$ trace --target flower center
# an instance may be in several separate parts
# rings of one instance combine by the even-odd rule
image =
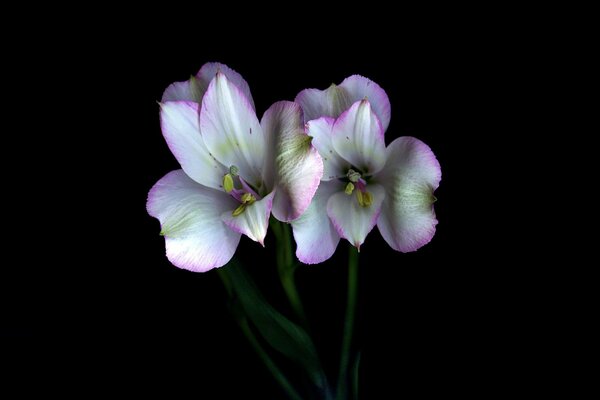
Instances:
[[[373,195],[366,190],[367,186],[366,180],[362,177],[361,173],[358,172],[353,169],[349,169],[346,175],[349,181],[346,185],[344,192],[348,195],[352,194],[356,187],[356,197],[358,204],[362,207],[369,207],[373,202]]]
[[[233,216],[238,216],[242,214],[248,206],[255,202],[259,196],[250,185],[247,184],[239,174],[239,168],[234,165],[229,167],[229,172],[223,176],[223,181],[222,186],[225,192],[231,195],[236,200],[241,203],[232,213]],[[242,188],[240,189],[236,189],[236,182]]]

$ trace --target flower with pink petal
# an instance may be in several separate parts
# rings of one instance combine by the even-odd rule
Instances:
[[[176,267],[201,272],[225,265],[233,256],[242,234],[263,245],[271,212],[279,220],[286,222],[296,219],[307,209],[319,184],[323,169],[321,157],[311,143],[311,138],[304,132],[302,110],[295,102],[277,102],[268,109],[259,123],[248,85],[238,73],[220,63],[209,63],[204,65],[196,76],[187,81],[174,83],[168,87],[163,95],[160,110],[161,129],[168,145],[183,169],[168,174],[156,183],[149,193],[147,205],[148,214],[159,219],[166,242],[167,257]]]
[[[297,246],[296,254],[299,260],[308,264],[321,263],[333,255],[342,237],[359,249],[369,232],[377,225],[384,239],[393,249],[403,252],[415,251],[430,241],[434,234],[437,221],[433,207],[434,198],[433,194],[441,179],[440,165],[429,147],[419,140],[411,137],[400,137],[385,148],[384,133],[390,121],[390,103],[385,91],[374,82],[361,76],[355,75],[325,90],[307,89],[301,92],[296,99],[304,111],[307,133],[313,137],[313,143],[323,158],[324,168],[322,180],[310,206],[301,217],[291,222]]]

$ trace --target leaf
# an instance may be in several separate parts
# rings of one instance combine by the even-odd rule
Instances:
[[[274,349],[306,370],[312,382],[318,387],[322,389],[326,388],[326,380],[314,344],[306,331],[273,308],[265,299],[247,272],[237,263],[237,262],[233,261],[222,269],[229,276],[235,295],[247,317],[251,320],[264,340],[271,345]]]

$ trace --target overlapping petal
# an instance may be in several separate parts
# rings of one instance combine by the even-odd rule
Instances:
[[[381,121],[384,131],[387,130],[390,120],[391,112],[391,108],[388,96],[382,88],[376,83],[369,79],[359,75],[354,75],[347,78],[339,85],[334,84],[325,90],[311,89],[305,89],[298,94],[295,100],[303,108],[305,121],[316,119],[324,116],[336,118],[349,108],[355,102],[366,98],[370,102],[375,113]]]
[[[198,118],[198,103],[183,101],[161,103],[160,115],[161,125],[163,135],[171,151],[187,175],[200,184],[216,189],[220,189],[222,184],[222,176],[228,170],[212,156],[206,147],[200,133]]]
[[[166,240],[166,251],[168,259],[177,267],[197,272],[204,272],[224,265],[232,258],[240,239],[240,234],[229,229],[221,220],[221,214],[228,209],[236,208],[236,202],[230,197],[221,192],[200,185],[188,177],[182,169],[171,172],[158,181],[149,192],[147,204],[147,210],[150,215],[156,218],[161,222],[162,232]]]
[[[346,172],[350,168],[350,164],[345,160],[334,150],[332,142],[332,131],[335,120],[329,117],[323,117],[318,119],[312,120],[306,123],[306,128],[307,134],[313,137],[312,143],[321,155],[323,162],[323,173],[322,180],[327,181],[345,176]]]
[[[435,199],[433,192],[439,185],[441,178],[441,172],[440,165],[430,148],[420,140],[410,137],[400,137],[391,143],[386,150],[387,161],[384,169],[378,177],[378,181],[384,185],[386,190],[386,200],[378,223],[378,227],[383,237],[392,248],[398,251],[405,252],[414,251],[428,243],[434,235],[437,222],[433,206]]]
[[[362,100],[356,102],[335,121],[332,131],[331,142],[336,152],[355,167],[360,169],[363,174],[373,174],[381,170],[385,163],[385,148],[384,133],[380,122],[376,115],[372,110],[368,100]]]
[[[221,214],[221,220],[230,228],[235,231],[244,234],[253,240],[258,242],[264,246],[264,239],[267,233],[269,217],[271,212],[273,200],[275,192],[272,192],[263,198],[246,207],[244,211],[239,215],[233,216],[231,209]]]
[[[385,191],[383,187],[377,184],[371,184],[367,186],[367,190],[371,193],[373,201],[371,205],[367,206],[361,206],[357,200],[356,195],[357,189],[353,194],[349,195],[343,192],[338,192],[332,195],[327,203],[327,213],[330,218],[333,225],[340,236],[348,240],[351,244],[360,249],[367,235],[377,223],[385,196]]]
[[[204,141],[211,154],[219,161],[227,167],[234,165],[239,168],[239,173],[250,185],[259,186],[262,181],[262,171],[264,163],[266,140],[253,108],[244,93],[222,73],[218,73],[211,82],[203,100],[200,116],[200,126]]]
[[[264,170],[265,180],[270,184],[273,180],[277,189],[272,211],[275,218],[281,221],[288,222],[297,218],[307,209],[319,184],[323,171],[323,163],[317,151],[311,144],[311,138],[303,131],[302,112],[299,106],[294,102],[281,101],[272,105],[262,118],[261,123],[267,139],[267,158],[269,162]]]
[[[169,101],[192,101],[197,103],[201,103],[204,96],[212,79],[216,76],[217,72],[221,72],[223,74],[244,93],[253,109],[254,109],[254,104],[248,84],[241,75],[226,65],[220,63],[212,62],[203,65],[197,75],[184,82],[176,82],[170,85],[164,92],[161,100],[163,103]]]
[[[321,183],[307,210],[297,219],[291,222],[294,238],[297,245],[296,251],[296,255],[299,260],[306,264],[313,264],[320,263],[330,258],[334,253],[341,238],[327,215],[327,203],[332,195],[343,190],[343,185],[340,181],[322,182]]]
[[[385,91],[375,82],[365,77],[358,75],[354,75],[347,78],[339,85],[347,94],[350,104],[366,98],[369,102],[373,110],[381,122],[384,132],[388,128],[391,116],[391,107],[389,99]]]

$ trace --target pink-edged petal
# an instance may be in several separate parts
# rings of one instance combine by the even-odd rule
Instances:
[[[294,238],[297,245],[296,252],[296,256],[302,263],[309,264],[314,264],[323,262],[330,258],[334,253],[340,240],[340,237],[330,220],[327,214],[327,203],[330,197],[335,193],[343,191],[344,185],[338,181],[333,181],[329,182],[322,182],[316,192],[308,209],[297,219],[291,222]]]
[[[210,62],[203,65],[197,75],[202,89],[205,93],[210,83],[219,71],[226,76],[228,80],[236,86],[243,93],[253,109],[255,109],[254,103],[249,86],[245,79],[237,72],[226,65],[216,62]]]
[[[204,92],[199,89],[197,78],[193,77],[186,81],[176,82],[168,86],[166,90],[163,93],[161,101],[163,103],[170,101],[190,101],[200,103],[202,99]]]
[[[197,182],[209,187],[217,189],[221,188],[223,175],[227,173],[227,168],[217,161],[209,152],[201,136],[199,126],[198,103],[178,101],[161,103],[160,116],[162,132],[170,149],[188,176]]]
[[[318,151],[322,158],[324,166],[322,180],[327,181],[345,176],[350,166],[348,162],[338,155],[334,148],[331,140],[332,136],[332,131],[335,120],[329,117],[324,117],[310,121],[306,123],[306,130],[307,134],[313,137],[312,144]]]
[[[295,102],[301,105],[304,112],[304,120],[307,121],[324,117],[331,117],[336,118],[351,106],[353,102],[349,97],[348,93],[342,88],[332,83],[330,87],[324,90],[312,89],[306,89],[300,92],[296,97]]]
[[[200,125],[204,141],[211,154],[219,161],[227,167],[234,165],[239,168],[239,173],[247,182],[255,187],[260,186],[265,158],[265,137],[253,108],[244,93],[222,73],[218,73],[211,82],[203,100],[200,116]]]
[[[203,272],[225,265],[233,256],[242,235],[228,228],[222,221],[220,216],[226,210],[236,206],[236,202],[224,193],[200,185],[189,178],[183,170],[177,170],[171,172],[158,181],[149,192],[147,204],[148,213],[159,220],[166,240],[166,251],[168,259],[177,267],[197,272]]]
[[[440,165],[430,148],[420,140],[410,137],[400,137],[392,142],[388,147],[386,153],[387,160],[384,170],[377,176],[377,180],[385,186],[386,194],[383,210],[378,222],[378,227],[383,237],[390,246],[397,251],[406,252],[414,251],[428,243],[434,235],[437,222],[433,206],[435,199],[433,192],[439,185],[441,178],[441,170]]]
[[[175,82],[166,89],[162,97],[162,102],[171,101],[193,101],[197,103],[201,103],[203,97],[206,92],[211,81],[216,75],[219,70],[222,73],[245,94],[251,105],[254,109],[254,103],[247,83],[240,74],[235,71],[224,64],[214,62],[210,62],[203,65],[195,77],[183,82]]]
[[[240,215],[232,216],[232,209],[221,214],[221,218],[224,223],[232,229],[247,236],[251,239],[258,242],[264,246],[264,239],[267,233],[269,217],[271,212],[273,200],[275,192],[272,192],[260,200],[255,202],[247,207]]]
[[[368,99],[374,112],[378,117],[383,127],[384,132],[388,128],[391,116],[391,107],[389,99],[385,91],[376,83],[369,79],[359,75],[354,75],[345,79],[339,86],[344,89],[351,104],[359,100],[366,98]]]
[[[311,138],[303,131],[302,112],[298,104],[286,101],[281,101],[272,105],[263,116],[261,123],[269,144],[268,153],[274,153],[266,158],[273,161],[273,167],[267,166],[264,172],[275,171],[275,177],[276,193],[273,205],[273,215],[280,221],[288,222],[297,218],[307,209],[319,184],[323,171],[323,162],[317,151],[311,144]],[[270,178],[266,176],[265,181],[270,182]]]
[[[356,102],[335,121],[332,132],[332,145],[337,153],[365,175],[371,175],[381,170],[385,163],[385,148],[384,133],[380,121],[372,109],[368,100],[362,100]]]
[[[351,244],[360,249],[367,235],[377,223],[385,196],[385,190],[381,185],[375,184],[369,184],[366,189],[372,194],[373,201],[370,206],[364,207],[359,204],[355,193],[348,195],[344,191],[333,194],[330,198],[327,204],[327,213],[339,235],[348,240]]]

